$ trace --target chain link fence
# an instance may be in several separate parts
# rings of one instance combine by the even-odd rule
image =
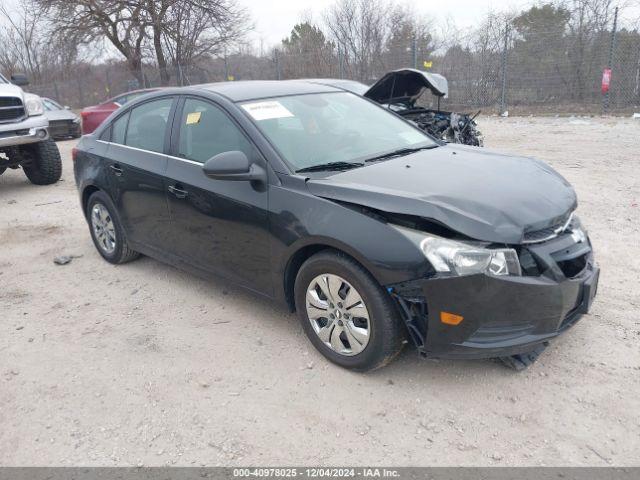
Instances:
[[[617,30],[613,24],[609,29],[585,38],[559,30],[538,30],[524,34],[517,32],[507,23],[493,35],[476,31],[427,56],[420,51],[420,46],[410,41],[382,54],[356,58],[333,46],[302,54],[292,54],[277,50],[264,55],[238,54],[203,61],[196,65],[178,65],[170,68],[170,87],[224,81],[289,79],[294,78],[345,78],[371,84],[389,70],[406,67],[417,68],[443,74],[449,81],[449,97],[442,102],[441,108],[459,111],[481,110],[485,113],[534,114],[599,114],[604,112],[618,114],[640,111],[640,33],[636,30]],[[161,86],[158,68],[147,64],[142,71],[143,82],[136,80],[123,63],[115,62],[101,65],[81,65],[30,86],[29,90],[75,108],[97,104],[130,90]],[[603,70],[611,69],[611,80],[607,94],[603,93],[602,82]],[[430,103],[429,95],[425,95],[424,102]]]

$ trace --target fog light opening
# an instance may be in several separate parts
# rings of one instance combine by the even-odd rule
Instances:
[[[43,130],[41,129],[37,131],[37,134],[38,138],[44,139],[47,135],[47,134],[46,130]]]

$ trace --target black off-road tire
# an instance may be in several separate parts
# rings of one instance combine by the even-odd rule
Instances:
[[[92,194],[87,201],[86,214],[91,237],[97,250],[106,261],[113,264],[123,264],[134,260],[140,257],[140,253],[133,250],[128,246],[127,240],[120,220],[115,207],[109,196],[102,191],[97,191]],[[99,203],[104,206],[108,212],[115,228],[116,245],[115,250],[111,253],[106,252],[101,246],[97,238],[92,225],[91,215],[94,206]]]
[[[7,167],[0,167],[0,176],[6,171]]]
[[[370,371],[384,366],[394,359],[404,346],[407,331],[402,324],[396,305],[390,296],[377,282],[369,272],[349,256],[337,251],[325,250],[314,255],[304,262],[297,275],[294,288],[295,303],[299,319],[306,334],[315,347],[329,360],[345,368],[362,372]],[[353,356],[345,356],[335,352],[322,342],[314,330],[308,317],[306,307],[306,292],[313,279],[324,273],[338,275],[348,282],[360,293],[370,315],[370,337],[368,343],[362,352]]]
[[[55,183],[61,178],[62,172],[62,160],[58,148],[53,139],[50,138],[44,141],[22,147],[21,151],[24,163],[22,167],[27,178],[35,185],[50,185]]]

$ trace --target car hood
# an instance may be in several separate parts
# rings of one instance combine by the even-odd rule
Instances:
[[[17,97],[23,100],[23,90],[19,87],[15,85],[7,83],[0,83],[0,96],[8,96]]]
[[[425,72],[414,69],[405,68],[389,72],[382,77],[368,90],[362,95],[382,104],[389,104],[402,102],[415,103],[427,88],[435,95],[439,97],[447,98],[448,94],[448,83],[445,77],[439,74]]]
[[[45,111],[45,115],[49,121],[74,120],[78,118],[76,114],[69,110],[64,109],[62,110],[51,110]]]
[[[364,206],[384,212],[417,216],[438,222],[468,237],[484,241],[511,244],[521,244],[525,233],[539,230],[562,223],[577,206],[576,194],[568,182],[548,165],[535,159],[501,154],[478,148],[457,145],[440,147],[342,172],[325,178],[308,180],[307,184],[311,193],[320,197]]]

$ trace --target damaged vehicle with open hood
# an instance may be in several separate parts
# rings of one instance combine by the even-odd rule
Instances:
[[[321,354],[338,365],[362,372],[391,362],[409,338],[423,356],[442,358],[500,358],[515,368],[526,368],[553,338],[566,331],[588,312],[596,294],[599,274],[589,238],[576,213],[577,197],[567,180],[542,161],[437,141],[412,124],[371,101],[339,88],[302,81],[259,81],[222,83],[163,90],[141,97],[114,112],[94,133],[84,136],[74,150],[74,171],[80,202],[98,253],[109,263],[124,263],[144,254],[203,275],[214,275],[284,303],[297,312],[304,331]]]
[[[436,138],[446,142],[464,144],[472,146],[483,146],[483,138],[475,120],[480,112],[474,114],[453,112],[441,110],[441,100],[448,98],[449,88],[447,79],[442,75],[409,68],[405,68],[388,72],[370,87],[356,81],[340,79],[310,79],[309,81],[344,89],[363,96],[377,102],[401,116],[413,122],[420,128]],[[436,107],[432,108],[419,104],[428,91],[436,99]]]

